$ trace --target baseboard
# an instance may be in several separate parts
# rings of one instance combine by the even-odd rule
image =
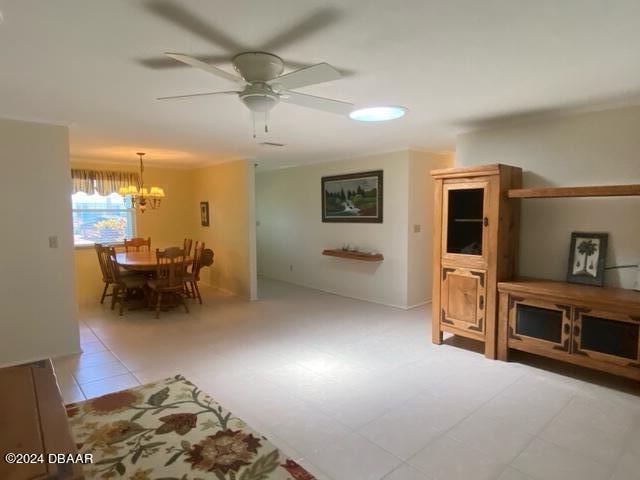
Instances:
[[[32,363],[48,359],[52,359],[57,358],[80,354],[83,352],[80,350],[72,350],[70,351],[51,351],[41,354],[33,356],[27,357],[17,360],[13,360],[7,361],[0,363],[0,368],[4,368],[26,364]]]
[[[429,299],[428,300],[415,304],[408,306],[407,309],[411,309],[420,307],[432,303],[432,301],[433,300]]]
[[[408,310],[415,307],[415,306],[408,307],[408,306],[389,303],[373,299],[350,295],[340,292],[323,288],[320,288],[316,286],[303,283],[299,283],[288,280],[284,280],[279,278],[271,277],[263,274],[261,277],[277,281],[318,291],[346,298],[382,305],[403,310]]]
[[[236,296],[240,298],[245,298],[248,300],[252,300],[248,297],[246,297],[230,290],[221,287],[215,286],[211,284],[208,282],[200,280],[199,283],[200,284],[208,288],[216,290],[228,296]]]

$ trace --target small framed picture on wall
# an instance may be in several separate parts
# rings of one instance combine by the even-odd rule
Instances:
[[[604,274],[606,262],[606,256],[608,244],[608,233],[600,233],[572,232],[571,237],[571,241],[567,279],[568,282],[599,286],[603,286],[604,282]]]
[[[207,227],[210,225],[209,208],[209,202],[205,201],[201,202],[200,203],[200,207],[201,225]]]

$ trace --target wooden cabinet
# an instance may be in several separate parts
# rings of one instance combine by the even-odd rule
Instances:
[[[81,465],[72,463],[49,463],[48,454],[76,455],[77,451],[71,433],[51,362],[47,360],[30,364],[0,369],[0,387],[4,393],[0,397],[0,451],[4,454],[9,452],[42,455],[42,461],[38,458],[35,463],[10,464],[0,460],[0,478],[4,480],[80,480],[84,478]]]
[[[431,172],[435,182],[434,235],[434,284],[432,296],[433,310],[433,343],[442,343],[443,331],[485,341],[485,355],[490,358],[495,358],[497,281],[510,279],[514,273],[515,265],[516,234],[518,229],[519,205],[517,200],[507,201],[507,190],[521,187],[521,169],[505,165],[489,165],[478,167],[445,169]]]
[[[562,282],[530,279],[510,282],[502,282],[498,284],[500,294],[498,355],[500,359],[507,360],[509,349],[520,350],[627,377],[640,380],[640,292],[619,289],[570,284]]]

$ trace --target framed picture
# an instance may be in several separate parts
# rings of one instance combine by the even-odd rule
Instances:
[[[377,223],[383,223],[383,170],[342,175],[322,177],[321,181],[322,199],[322,222]]]
[[[567,282],[603,286],[604,282],[604,274],[608,241],[608,233],[596,233],[574,232],[571,235],[571,242],[567,278]]]
[[[200,207],[201,225],[204,226],[208,227],[210,225],[209,220],[209,202],[205,201],[201,202],[200,203]]]

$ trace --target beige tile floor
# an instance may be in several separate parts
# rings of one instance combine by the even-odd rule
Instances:
[[[205,305],[193,305],[189,316],[180,310],[164,313],[158,321],[146,311],[133,311],[120,318],[105,306],[82,312],[80,325],[83,354],[54,360],[66,402],[76,401],[182,373],[316,474],[319,479],[350,480],[640,480],[640,391],[634,384],[528,357],[509,363],[486,360],[471,343],[451,339],[442,347],[430,344],[430,315],[427,307],[404,311],[264,279],[260,283],[261,301],[251,303],[205,290]]]

